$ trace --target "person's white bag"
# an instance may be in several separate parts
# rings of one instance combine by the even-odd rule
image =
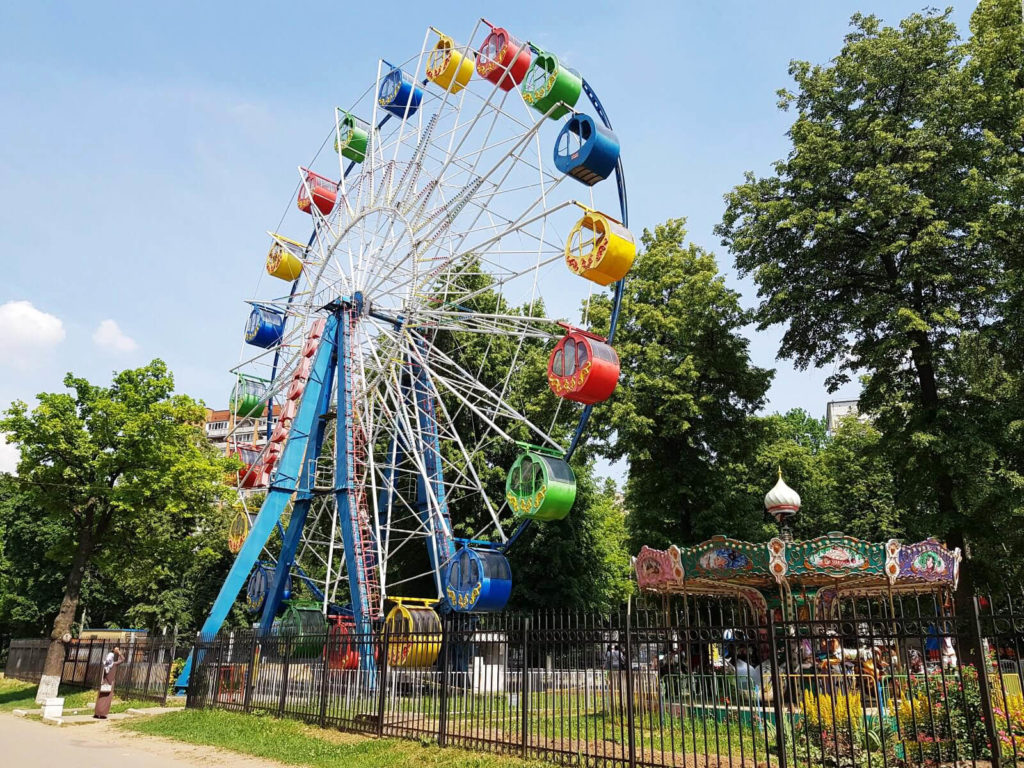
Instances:
[[[110,684],[102,683],[99,690],[102,693],[108,693],[112,692],[112,685]]]

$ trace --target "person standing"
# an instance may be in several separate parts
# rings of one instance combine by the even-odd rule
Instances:
[[[94,710],[94,719],[106,719],[109,712],[113,697],[113,691],[117,667],[125,660],[120,647],[116,646],[105,657],[103,663],[103,675]]]

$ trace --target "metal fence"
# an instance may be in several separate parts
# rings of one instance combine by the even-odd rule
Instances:
[[[31,683],[38,683],[42,675],[45,659],[49,645],[49,640],[42,638],[14,639],[10,641],[4,671],[5,677]]]
[[[505,752],[570,764],[613,766],[870,766],[1009,765],[1024,761],[1024,696],[1021,689],[1024,618],[1013,601],[976,600],[954,617],[950,604],[937,598],[889,598],[880,601],[849,600],[827,620],[782,621],[770,616],[756,622],[744,607],[727,601],[677,600],[609,616],[554,614],[445,617],[439,634],[261,636],[240,632],[197,643],[187,706],[264,712],[346,730],[384,736],[436,739],[439,744]]]
[[[61,684],[99,689],[103,674],[103,661],[116,644],[124,653],[124,662],[117,667],[114,690],[123,698],[138,698],[166,702],[169,689],[171,669],[176,647],[175,639],[170,637],[144,638],[130,643],[95,640],[81,641],[74,640],[65,645],[65,656],[62,669]],[[6,677],[32,683],[38,683],[42,675],[49,644],[48,639],[18,639],[11,641],[4,673]]]

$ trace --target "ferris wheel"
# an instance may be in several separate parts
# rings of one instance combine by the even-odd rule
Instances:
[[[613,395],[620,367],[611,343],[624,279],[637,251],[627,224],[626,194],[618,140],[592,86],[555,56],[481,19],[465,39],[429,29],[420,50],[407,59],[381,60],[366,92],[336,112],[321,151],[300,167],[289,210],[270,236],[265,272],[252,305],[230,405],[234,420],[229,450],[244,464],[236,480],[245,509],[232,524],[231,543],[237,557],[202,632],[214,635],[242,589],[263,630],[271,631],[284,605],[304,595],[309,613],[341,615],[355,631],[370,632],[387,620],[418,628],[435,625],[438,611],[483,612],[504,608],[513,578],[505,553],[526,526],[569,515],[577,489],[568,460],[584,433],[591,407]],[[610,289],[615,301],[609,340],[586,330],[589,297]]]

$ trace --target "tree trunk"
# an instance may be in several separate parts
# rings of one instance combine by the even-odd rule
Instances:
[[[50,642],[35,701],[41,703],[48,698],[57,697],[65,659],[65,646],[64,637],[70,633],[79,602],[82,583],[86,567],[93,550],[91,531],[83,531],[66,582],[65,589],[59,612],[55,618],[50,636]]]

